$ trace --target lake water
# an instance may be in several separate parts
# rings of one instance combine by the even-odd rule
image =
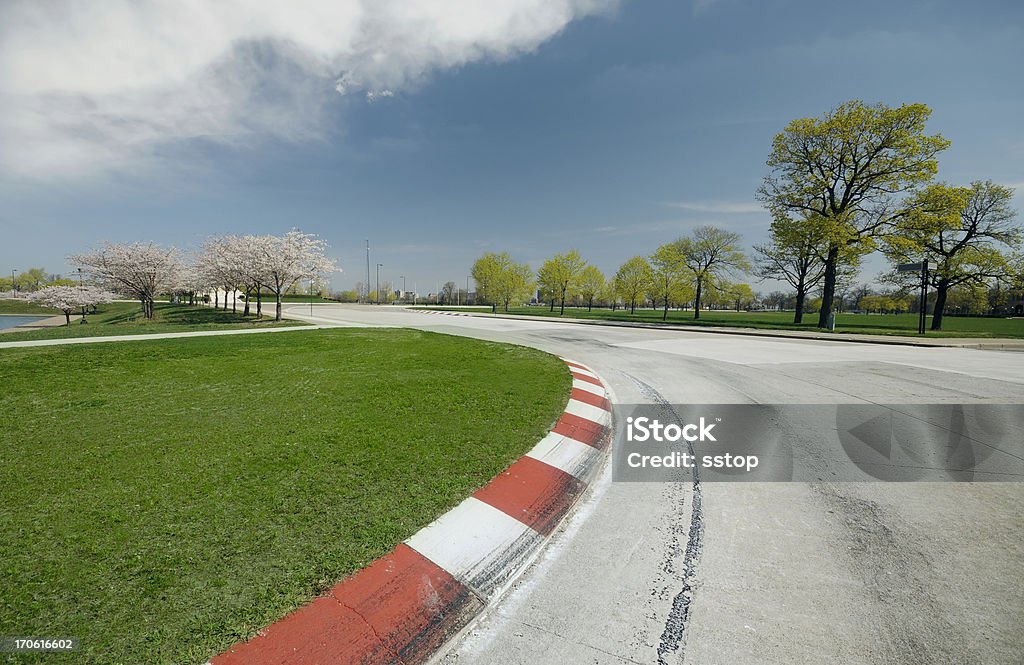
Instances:
[[[45,316],[32,316],[10,315],[0,315],[0,330],[4,330],[18,326],[40,321],[51,317]]]

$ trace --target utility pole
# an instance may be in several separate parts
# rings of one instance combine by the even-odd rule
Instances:
[[[369,291],[370,275],[370,251],[369,242],[366,238],[366,284],[365,288],[364,305],[368,300]]]
[[[384,265],[381,263],[376,263],[376,283],[377,303],[379,306],[381,299],[379,273],[379,269]]]

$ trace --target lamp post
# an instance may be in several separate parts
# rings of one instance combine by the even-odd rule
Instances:
[[[366,282],[365,291],[364,304],[368,303],[370,275],[370,251],[369,242],[366,238]]]
[[[81,319],[80,323],[85,325],[86,321],[86,306],[83,304],[81,308]],[[82,270],[80,266],[77,270],[79,278],[80,290],[84,289]]]
[[[380,263],[376,263],[376,282],[377,302],[379,306],[381,299],[380,288],[379,271],[381,266],[382,268],[384,264]]]
[[[17,294],[15,277],[16,269],[11,269],[12,279],[12,288],[11,286],[12,293],[12,297],[16,297]]]
[[[405,301],[406,297],[406,279],[404,275],[403,275],[399,277],[402,279],[403,286],[402,293],[402,298],[403,302]]]
[[[469,302],[469,284],[470,276],[467,276],[466,281],[467,304],[468,306]]]

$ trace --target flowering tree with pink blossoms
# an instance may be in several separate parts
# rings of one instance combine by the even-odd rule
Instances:
[[[95,286],[47,286],[28,295],[29,301],[43,306],[63,311],[66,318],[66,325],[70,325],[70,318],[72,311],[83,308],[83,323],[85,322],[84,313],[84,308],[111,302],[115,295]]]
[[[69,256],[68,260],[85,268],[94,278],[115,290],[140,300],[145,318],[153,318],[155,297],[160,293],[171,290],[177,283],[182,267],[177,250],[158,246],[152,243],[138,243],[124,244],[104,243],[101,248],[84,254]]]

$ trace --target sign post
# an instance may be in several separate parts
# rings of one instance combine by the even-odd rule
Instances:
[[[926,321],[927,293],[928,278],[929,272],[937,269],[937,263],[923,259],[923,262],[915,263],[901,264],[897,266],[897,272],[920,272],[921,276],[920,289],[919,318],[918,316],[918,334],[925,335]]]

